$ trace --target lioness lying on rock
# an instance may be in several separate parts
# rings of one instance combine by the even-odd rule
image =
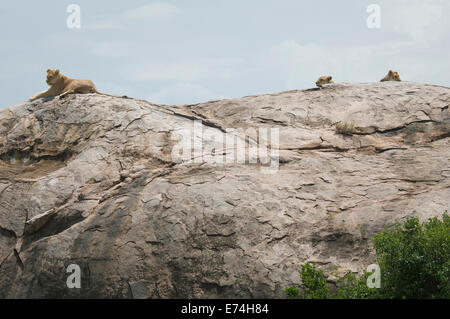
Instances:
[[[48,69],[46,82],[50,87],[48,90],[38,93],[32,96],[28,101],[32,101],[41,98],[53,97],[58,96],[62,98],[69,94],[82,93],[95,93],[103,95],[112,96],[104,93],[98,92],[93,82],[89,80],[85,80],[73,79],[67,77],[61,74],[58,69],[54,70]]]
[[[323,77],[319,77],[319,78],[316,82],[317,87],[321,88],[323,85],[331,83],[335,83],[332,80],[332,76],[321,76]]]
[[[382,80],[381,78],[380,82],[389,81],[401,81],[400,77],[398,73],[399,72],[396,72],[391,70],[390,69],[388,73]]]

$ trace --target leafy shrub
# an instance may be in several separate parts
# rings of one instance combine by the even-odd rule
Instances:
[[[316,269],[314,265],[304,264],[301,268],[301,275],[304,291],[303,289],[304,299],[326,299],[330,296],[326,278],[325,277],[322,270]]]
[[[417,217],[409,218],[402,224],[396,225],[374,236],[372,240],[377,254],[377,261],[380,266],[383,296],[387,298],[450,298],[449,290],[450,280],[450,218],[446,211],[441,221],[435,217],[421,224]]]
[[[358,278],[350,270],[343,276],[338,278],[336,292],[331,293],[327,285],[325,276],[321,270],[316,269],[314,265],[306,264],[302,265],[300,275],[302,282],[303,296],[300,295],[300,290],[294,287],[290,287],[283,292],[290,298],[324,299],[329,298],[356,299],[389,298],[450,298],[450,218],[445,211],[442,220],[431,218],[426,222],[420,223],[418,217],[410,217],[402,224],[397,224],[376,235],[372,239],[377,256],[377,260],[381,273],[381,288],[367,288],[367,279],[371,273],[365,272]]]
[[[373,289],[369,289],[367,286],[367,278],[370,273],[365,273],[358,279],[355,274],[349,271],[342,277],[338,278],[337,285],[337,293],[335,294],[335,298],[342,299],[364,299],[373,298]]]
[[[296,299],[300,298],[300,292],[298,288],[293,286],[287,288],[283,291],[286,296],[291,299]]]

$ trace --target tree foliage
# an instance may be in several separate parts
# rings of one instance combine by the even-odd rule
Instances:
[[[283,291],[290,298],[320,299],[335,298],[350,299],[395,298],[450,298],[450,217],[446,211],[441,220],[436,217],[432,218],[422,224],[417,217],[408,217],[404,223],[396,224],[389,227],[384,231],[376,235],[372,239],[381,273],[381,288],[368,288],[367,279],[371,274],[367,272],[358,277],[349,271],[343,276],[338,278],[335,291],[331,292],[323,271],[316,268],[315,264],[305,264],[301,266],[300,276],[302,281],[302,290],[292,286]]]

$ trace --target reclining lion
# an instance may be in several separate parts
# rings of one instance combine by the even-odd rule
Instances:
[[[391,70],[390,69],[388,73],[382,80],[381,78],[380,82],[389,81],[401,81],[400,77],[398,73],[399,72],[396,72]]]
[[[58,96],[62,98],[69,94],[82,93],[82,94],[89,93],[95,93],[103,95],[112,96],[104,93],[98,92],[93,82],[89,80],[85,80],[73,79],[67,77],[61,74],[58,69],[54,70],[48,69],[46,82],[50,87],[48,90],[38,93],[32,96],[28,101],[32,101],[41,98],[53,97]]]
[[[324,86],[322,85],[334,83],[332,79],[332,76],[321,76],[316,82],[317,87],[321,88]]]

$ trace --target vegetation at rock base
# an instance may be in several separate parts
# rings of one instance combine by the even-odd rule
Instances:
[[[284,290],[285,295],[289,298],[320,299],[336,298],[349,299],[365,299],[384,298],[388,299],[407,298],[415,299],[430,298],[450,298],[450,217],[445,211],[441,219],[434,217],[420,224],[418,217],[408,217],[404,223],[392,225],[382,232],[372,237],[372,241],[377,255],[377,263],[380,267],[381,277],[381,288],[368,288],[367,281],[372,273],[364,272],[359,278],[349,270],[344,276],[338,278],[335,291],[331,291],[323,271],[317,269],[314,264],[305,264],[301,266],[300,276],[302,281],[302,290],[292,286]]]
[[[340,123],[340,122],[335,125],[336,132],[343,135],[351,135],[357,132],[355,128],[355,127],[354,123]]]

